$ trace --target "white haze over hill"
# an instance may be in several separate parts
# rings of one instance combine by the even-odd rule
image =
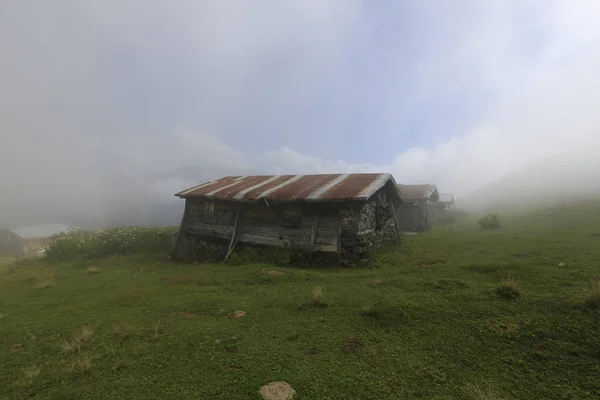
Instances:
[[[597,194],[599,189],[600,112],[600,3],[581,0],[518,0],[498,1],[460,0],[445,8],[442,1],[389,11],[394,18],[408,12],[418,27],[390,23],[384,32],[375,31],[381,21],[372,18],[374,3],[356,0],[228,2],[156,1],[71,1],[35,2],[24,0],[0,4],[0,192],[0,224],[67,223],[86,226],[143,223],[173,224],[179,221],[182,203],[172,195],[181,189],[221,175],[267,173],[390,172],[402,183],[436,183],[441,192],[453,192],[467,207],[484,208],[526,199],[562,202],[571,195]],[[379,135],[379,129],[405,128],[405,120],[417,114],[434,121],[438,114],[431,104],[442,94],[456,103],[486,104],[458,117],[466,128],[457,133],[434,131],[418,137]],[[379,121],[383,125],[365,129],[364,136],[343,139],[341,122],[349,113],[324,113],[305,105],[323,100],[330,107],[360,97],[387,108],[366,121]],[[420,47],[415,31],[431,32],[427,44],[415,59],[404,56],[399,43]],[[397,149],[396,157],[361,157],[367,149]],[[356,78],[353,85],[326,86],[345,72]],[[371,90],[385,63],[386,91]],[[274,126],[278,137],[264,133]]]

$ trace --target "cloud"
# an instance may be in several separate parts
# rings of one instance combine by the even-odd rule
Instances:
[[[456,3],[375,3],[357,0],[287,1],[178,1],[136,0],[93,2],[61,0],[31,8],[27,1],[3,4],[0,14],[0,41],[4,60],[0,68],[0,185],[6,194],[0,197],[0,225],[6,220],[35,222],[72,216],[102,220],[154,202],[175,202],[172,194],[183,186],[226,174],[265,173],[390,172],[403,183],[435,182],[442,189],[464,197],[495,181],[538,162],[546,163],[560,153],[567,164],[585,149],[600,149],[599,118],[594,106],[600,102],[599,7],[585,1],[538,0],[493,2],[462,0]],[[572,174],[585,173],[579,166]]]

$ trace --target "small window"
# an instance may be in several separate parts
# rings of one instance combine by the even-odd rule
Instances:
[[[288,227],[301,227],[302,223],[302,214],[301,210],[288,209],[290,210],[284,210],[282,214],[282,225]]]
[[[214,222],[215,220],[214,207],[214,203],[212,202],[205,202],[203,208],[203,220],[206,222]]]

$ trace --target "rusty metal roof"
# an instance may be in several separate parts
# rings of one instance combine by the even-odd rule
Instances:
[[[367,200],[388,183],[400,201],[400,193],[392,175],[385,173],[357,173],[354,174],[285,175],[241,176],[229,176],[204,183],[177,193],[176,196],[183,198],[192,197],[202,197],[245,202],[251,202],[265,199],[272,202],[327,201],[358,200]]]
[[[418,201],[434,197],[431,199],[437,201],[438,194],[437,189],[435,185],[431,184],[409,185],[399,184],[398,187],[400,191],[403,201],[408,202]]]

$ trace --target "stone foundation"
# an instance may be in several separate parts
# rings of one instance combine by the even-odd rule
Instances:
[[[341,236],[341,242],[340,263],[345,266],[353,267],[357,264],[368,264],[370,261],[370,254],[372,250],[385,245],[395,243],[400,243],[401,239],[397,234],[394,226],[386,226],[379,230],[369,231],[357,236]]]

